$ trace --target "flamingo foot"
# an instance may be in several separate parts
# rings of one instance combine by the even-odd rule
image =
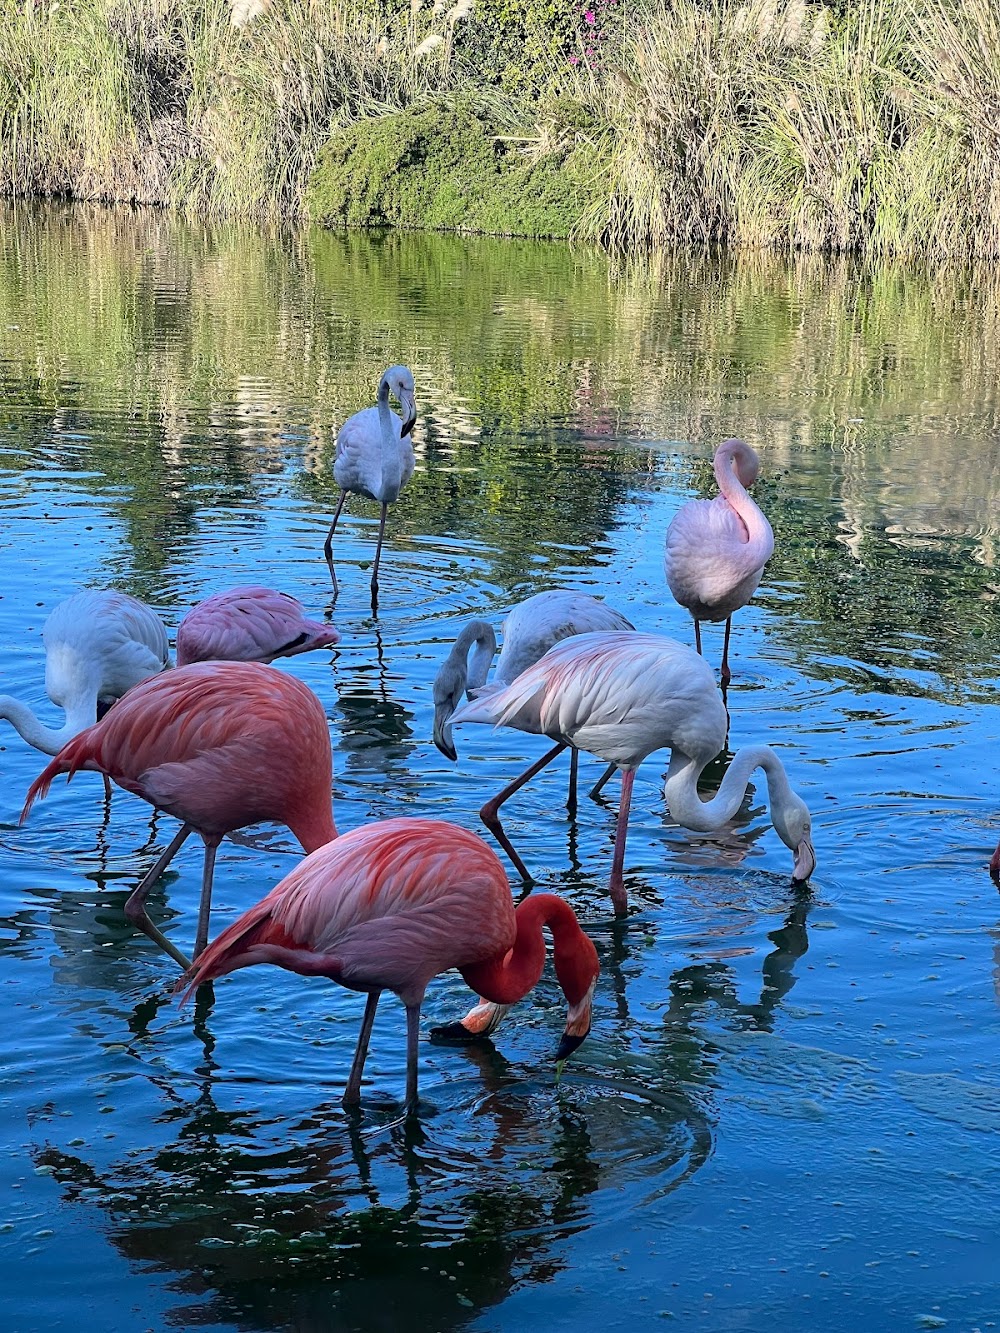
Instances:
[[[999,843],[991,859],[989,868],[991,877],[995,885],[1000,889],[1000,845]]]

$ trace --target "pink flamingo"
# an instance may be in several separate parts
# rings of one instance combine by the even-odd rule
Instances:
[[[202,889],[194,957],[199,955],[207,943],[214,862],[224,834],[265,820],[284,823],[309,853],[337,836],[331,805],[332,755],[327,719],[319,699],[303,683],[267,665],[240,662],[204,662],[179,668],[134,687],[102,720],[67,743],[29,788],[21,817],[23,823],[36,797],[44,797],[57,774],[95,769],[182,822],[181,829],[124,905],[127,917],[186,969],[191,963],[151,921],[144,906],[148,893],[188,836],[197,831],[205,845]]]
[[[389,503],[394,502],[414,471],[415,459],[410,436],[417,416],[413,375],[406,366],[396,365],[385,369],[378,386],[376,407],[365,409],[349,417],[338,433],[334,473],[341,494],[323,547],[336,597],[339,588],[332,558],[332,540],[340,513],[349,492],[359,493],[380,503],[381,515],[371,582],[372,603],[374,608],[378,589],[378,570]],[[388,404],[390,391],[406,412],[403,420],[390,410]]]
[[[563,1060],[582,1043],[590,1029],[592,998],[599,971],[597,952],[568,905],[556,895],[536,894],[513,906],[509,885],[498,857],[474,834],[441,820],[395,818],[355,829],[309,855],[261,901],[219,935],[187,973],[188,993],[202,983],[255,963],[272,963],[303,975],[325,976],[368,997],[343,1103],[358,1103],[370,1035],[381,990],[390,988],[403,1001],[407,1016],[406,1104],[414,1109],[417,1098],[417,1053],[421,1004],[429,981],[440,973],[454,967],[484,999],[462,1022],[436,1031],[454,1035],[483,1035],[494,1028],[507,1007],[524,997],[538,981],[546,959],[542,928],[546,924],[553,935],[555,971],[570,1008],[556,1059]]]
[[[627,823],[635,770],[646,756],[663,747],[672,750],[664,794],[673,820],[686,828],[708,832],[718,827],[738,811],[754,768],[766,773],[772,820],[779,837],[795,854],[792,883],[806,881],[815,867],[809,811],[790,786],[782,763],[768,746],[746,747],[735,754],[716,797],[703,801],[697,790],[698,775],[724,748],[729,717],[710,668],[700,655],[670,638],[634,633],[590,633],[561,641],[503,690],[475,698],[452,714],[452,725],[467,721],[510,726],[529,733],[547,735],[558,743],[482,809],[480,815],[526,880],[531,877],[500,826],[498,807],[571,743],[622,769],[622,790],[609,890],[617,913],[627,910],[623,870]]]
[[[732,614],[750,600],[774,547],[773,529],[746,489],[759,475],[760,465],[757,453],[743,441],[734,438],[724,441],[715,452],[713,467],[721,494],[711,501],[691,500],[678,510],[667,529],[664,562],[666,581],[675,600],[693,614],[697,652],[701,653],[700,621],[726,622],[721,677],[724,686],[732,679],[728,659]]]
[[[247,585],[216,593],[196,605],[181,621],[176,633],[176,655],[178,667],[205,660],[251,661],[268,663],[278,658],[294,656],[338,643],[341,636],[333,626],[307,619],[300,603],[292,596],[261,585]]]

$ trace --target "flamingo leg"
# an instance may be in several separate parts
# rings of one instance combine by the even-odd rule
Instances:
[[[721,670],[721,682],[724,687],[730,683],[732,674],[728,664],[728,655],[730,640],[732,619],[731,616],[726,618],[724,641]]]
[[[388,504],[382,501],[379,529],[371,583],[372,603],[374,609],[377,597],[378,587],[378,571],[386,521]]]
[[[623,868],[629,810],[634,779],[635,770],[622,770],[622,784],[611,875],[609,885],[609,889],[616,915],[624,915],[627,909],[627,893],[624,885]]]
[[[589,795],[591,799],[596,799],[607,783],[617,770],[617,765],[611,762],[608,766],[602,776],[590,791]]]
[[[698,655],[702,655],[702,649],[700,629],[700,623],[696,617],[694,620],[695,644]]]
[[[110,802],[112,797],[112,788],[111,781],[106,773],[102,775],[104,784],[105,798],[106,802]]]
[[[405,1105],[409,1113],[415,1113],[417,1109],[419,1030],[421,1006],[419,1002],[415,1005],[406,1005],[407,1020],[406,1093]]]
[[[372,1029],[381,990],[372,990],[367,993],[366,1005],[360,1029],[354,1057],[342,1100],[343,1105],[355,1105],[359,1103],[363,1070],[367,1054]]]
[[[192,963],[153,923],[146,912],[145,901],[154,883],[161,877],[170,861],[193,830],[192,826],[184,824],[158,860],[126,901],[124,910],[128,920],[152,939],[186,971]]]
[[[197,959],[207,945],[208,937],[214,867],[218,846],[221,838],[205,839],[205,853],[203,869],[202,889],[193,958]]]
[[[524,880],[531,881],[532,878],[524,863],[513,847],[502,827],[498,813],[501,805],[554,759],[566,746],[567,742],[559,742],[550,750],[505,788],[495,797],[481,808],[480,817],[503,848]]]
[[[579,751],[574,747],[571,752],[568,793],[567,798],[567,809],[571,817],[575,816],[577,809],[577,793],[578,779]]]
[[[335,512],[324,545],[324,552],[332,580],[335,598],[339,593],[339,586],[332,559],[332,540],[337,523],[347,495],[347,489],[341,489]]]

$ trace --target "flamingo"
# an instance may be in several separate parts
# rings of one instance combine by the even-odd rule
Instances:
[[[378,572],[388,504],[394,502],[413,472],[415,460],[410,435],[417,416],[412,372],[406,366],[397,365],[386,368],[379,382],[376,407],[364,409],[348,418],[339,431],[333,475],[340,488],[338,503],[327,536],[324,549],[336,597],[339,588],[332,558],[332,537],[348,492],[360,493],[380,503],[381,515],[371,585],[373,609],[377,600]],[[389,392],[395,396],[406,414],[402,420],[388,408]]]
[[[558,589],[537,593],[514,606],[502,623],[503,645],[492,683],[487,685],[487,675],[498,645],[490,623],[476,618],[466,624],[434,680],[434,743],[446,758],[458,760],[449,719],[466,693],[471,697],[495,691],[510,683],[557,642],[582,633],[605,631],[632,631],[635,627],[622,615],[600,599],[577,591]],[[575,812],[578,750],[572,749],[568,807]],[[614,771],[612,764],[590,794],[596,795]]]
[[[693,614],[696,650],[701,653],[700,621],[726,622],[721,677],[724,686],[732,679],[728,661],[732,614],[748,602],[759,583],[765,564],[773,552],[774,540],[770,524],[746,490],[758,477],[760,465],[757,453],[742,440],[731,438],[723,442],[715,452],[713,466],[721,494],[711,501],[693,500],[678,509],[667,530],[664,559],[665,576],[674,599]]]
[[[357,1046],[343,1097],[344,1104],[358,1103],[369,1039],[381,990],[392,989],[405,1005],[407,1018],[406,1105],[416,1108],[420,1010],[427,985],[437,974],[454,967],[484,999],[462,1022],[436,1031],[448,1034],[483,1035],[497,1023],[507,1007],[524,997],[541,977],[546,953],[541,928],[547,925],[553,937],[556,974],[569,1005],[566,1027],[555,1058],[563,1060],[582,1043],[590,1029],[592,998],[599,971],[597,952],[567,903],[554,894],[535,894],[513,906],[508,882],[498,856],[473,833],[440,820],[394,818],[355,829],[309,855],[264,898],[223,931],[186,973],[187,994],[202,983],[255,963],[272,963],[299,974],[323,976],[368,995]]]
[[[333,626],[307,619],[300,603],[293,596],[259,585],[246,585],[214,594],[197,604],[180,622],[176,636],[176,658],[178,667],[205,660],[227,660],[269,662],[337,644],[341,636]]]
[[[687,829],[710,832],[732,817],[740,806],[751,774],[758,766],[766,773],[772,821],[780,838],[794,853],[793,884],[805,882],[815,867],[809,810],[791,787],[781,761],[768,746],[745,747],[735,754],[717,795],[707,802],[698,795],[697,782],[702,769],[724,748],[729,717],[710,668],[699,654],[670,638],[634,632],[582,634],[557,644],[506,688],[463,704],[451,717],[452,725],[467,721],[505,725],[554,739],[558,744],[479,812],[525,879],[531,878],[500,826],[498,806],[552,760],[568,743],[591,752],[622,770],[622,789],[609,890],[617,914],[628,908],[623,872],[628,815],[635,770],[646,756],[663,747],[672,750],[664,794],[672,818]]]
[[[45,681],[48,698],[66,714],[62,728],[47,727],[26,704],[10,696],[0,696],[0,719],[9,720],[28,745],[54,756],[66,742],[97,720],[99,714],[137,684],[170,666],[167,632],[158,615],[145,603],[125,593],[113,590],[84,590],[60,602],[47,617],[41,633],[46,652]],[[110,785],[105,778],[105,791],[110,796]]]
[[[198,957],[207,942],[214,862],[223,835],[261,821],[284,823],[308,853],[338,836],[331,809],[332,755],[327,719],[319,699],[301,681],[258,662],[204,662],[182,667],[134,687],[102,720],[67,743],[29,788],[20,820],[23,824],[36,797],[44,797],[56,775],[94,768],[183,823],[180,830],[125,904],[126,916],[186,969],[191,961],[151,922],[144,905],[149,892],[188,836],[197,831],[205,845],[202,889],[194,956]]]

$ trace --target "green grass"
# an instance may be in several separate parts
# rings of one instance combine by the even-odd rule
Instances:
[[[233,30],[225,0],[0,0],[0,190],[16,196],[36,193],[169,204],[193,214],[289,218],[313,216],[332,224],[414,226],[592,239],[627,253],[652,247],[722,243],[745,247],[971,257],[1000,255],[1000,0],[857,0],[832,8],[807,0],[626,0],[606,10],[597,48],[564,4],[483,0],[470,11],[413,0],[274,0],[264,16]]]

